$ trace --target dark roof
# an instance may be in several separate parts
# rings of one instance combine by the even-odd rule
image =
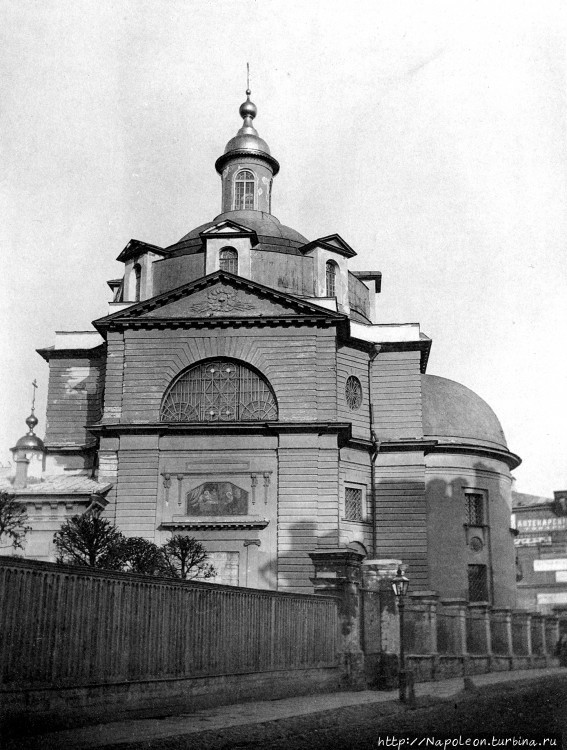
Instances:
[[[489,405],[473,391],[461,384],[448,379],[432,375],[424,374],[422,378],[423,410],[423,428],[425,437],[441,438],[446,442],[468,442],[491,445],[501,449],[507,449],[506,440],[498,418]]]
[[[109,491],[112,486],[110,483],[101,483],[83,475],[56,475],[45,477],[42,481],[28,484],[25,488],[14,488],[7,478],[2,478],[0,486],[3,489],[9,489],[17,495],[87,495],[94,494],[103,495]]]
[[[247,210],[245,211],[232,211],[223,213],[217,216],[211,221],[194,228],[186,234],[177,242],[166,249],[169,254],[174,254],[178,251],[191,250],[196,251],[202,247],[201,233],[224,221],[234,222],[256,233],[261,244],[271,246],[278,246],[296,249],[308,243],[307,239],[295,230],[280,223],[276,217],[264,212]]]
[[[552,504],[554,502],[553,498],[546,497],[530,494],[512,491],[512,500],[513,508],[521,508],[534,507]]]

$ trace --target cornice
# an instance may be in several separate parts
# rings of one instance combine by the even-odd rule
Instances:
[[[346,441],[350,440],[351,424],[342,422],[254,422],[184,423],[150,422],[142,424],[124,423],[101,423],[87,425],[87,430],[96,435],[145,434],[172,435],[185,434],[266,434],[270,435],[302,433],[319,434],[337,434],[341,440]]]
[[[336,319],[324,316],[319,317],[315,315],[296,315],[294,316],[275,316],[271,317],[257,316],[243,317],[239,318],[235,317],[181,318],[142,318],[138,319],[126,318],[115,319],[104,324],[96,325],[97,329],[101,331],[124,329],[169,329],[209,328],[220,327],[224,328],[259,327],[300,327],[304,325],[313,326],[330,326],[342,323]]]
[[[160,528],[168,530],[181,529],[208,530],[221,529],[263,529],[269,524],[269,520],[261,517],[238,517],[221,516],[217,517],[210,517],[192,518],[186,517],[174,519],[160,524]]]
[[[264,151],[253,149],[234,149],[220,156],[215,163],[215,169],[221,175],[224,167],[228,162],[240,159],[242,160],[251,159],[259,159],[268,163],[272,169],[273,175],[274,177],[278,174],[280,167],[279,162],[272,156]]]
[[[438,441],[432,441],[434,444],[426,453],[449,454],[466,454],[480,456],[503,461],[511,469],[517,468],[522,462],[519,456],[507,450],[480,444],[470,443],[442,443]]]
[[[50,347],[38,349],[36,351],[47,363],[52,359],[62,359],[91,358],[99,359],[104,356],[106,349],[106,343],[103,343],[96,347],[88,349],[55,349],[54,347]]]

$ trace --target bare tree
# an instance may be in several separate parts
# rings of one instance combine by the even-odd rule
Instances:
[[[116,570],[121,570],[123,566],[123,559],[122,552],[124,541],[124,536],[113,524],[97,515],[89,513],[74,516],[65,522],[54,536],[54,543],[57,550],[57,562],[78,565]]]
[[[210,578],[216,574],[216,570],[211,564],[207,563],[208,553],[201,543],[191,537],[180,535],[173,535],[161,548],[165,560],[166,574],[172,577],[181,579]]]
[[[11,547],[15,550],[23,548],[26,534],[32,529],[27,524],[28,518],[25,506],[20,503],[15,499],[14,494],[3,490],[0,493],[0,549]]]

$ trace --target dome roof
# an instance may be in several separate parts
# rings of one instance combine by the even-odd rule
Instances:
[[[253,124],[253,120],[257,113],[257,107],[250,99],[250,90],[246,89],[247,100],[240,106],[239,113],[243,120],[243,124],[235,136],[228,141],[223,154],[215,163],[216,172],[221,173],[226,163],[234,157],[238,158],[246,155],[263,159],[270,164],[274,175],[279,171],[279,163],[271,155],[269,147],[265,140],[260,137]]]
[[[445,443],[450,442],[483,444],[507,450],[506,440],[500,423],[495,413],[487,403],[471,390],[457,382],[441,377],[424,374],[422,379],[423,428],[424,436],[438,439]]]
[[[274,215],[263,212],[251,210],[240,210],[222,213],[209,222],[199,226],[192,230],[179,240],[172,248],[182,243],[190,245],[196,242],[201,245],[200,233],[225,220],[229,220],[242,225],[256,232],[261,242],[263,237],[273,239],[287,245],[298,247],[307,244],[308,240],[297,231],[280,223]]]
[[[28,451],[33,450],[43,452],[45,452],[45,447],[43,441],[39,437],[34,434],[29,433],[17,440],[16,446],[12,450],[14,451],[19,450]]]

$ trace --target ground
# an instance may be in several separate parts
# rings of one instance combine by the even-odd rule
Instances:
[[[419,699],[415,709],[405,707],[395,702],[352,707],[262,724],[234,727],[229,729],[137,743],[114,745],[111,750],[227,750],[240,748],[266,750],[354,750],[380,747],[380,737],[385,740],[387,735],[401,737],[412,735],[461,738],[462,742],[469,736],[479,735],[522,738],[538,733],[549,736],[563,733],[567,748],[567,675],[526,682],[495,685],[477,690],[467,690],[449,700]],[[562,747],[560,739],[557,744],[546,747]]]

